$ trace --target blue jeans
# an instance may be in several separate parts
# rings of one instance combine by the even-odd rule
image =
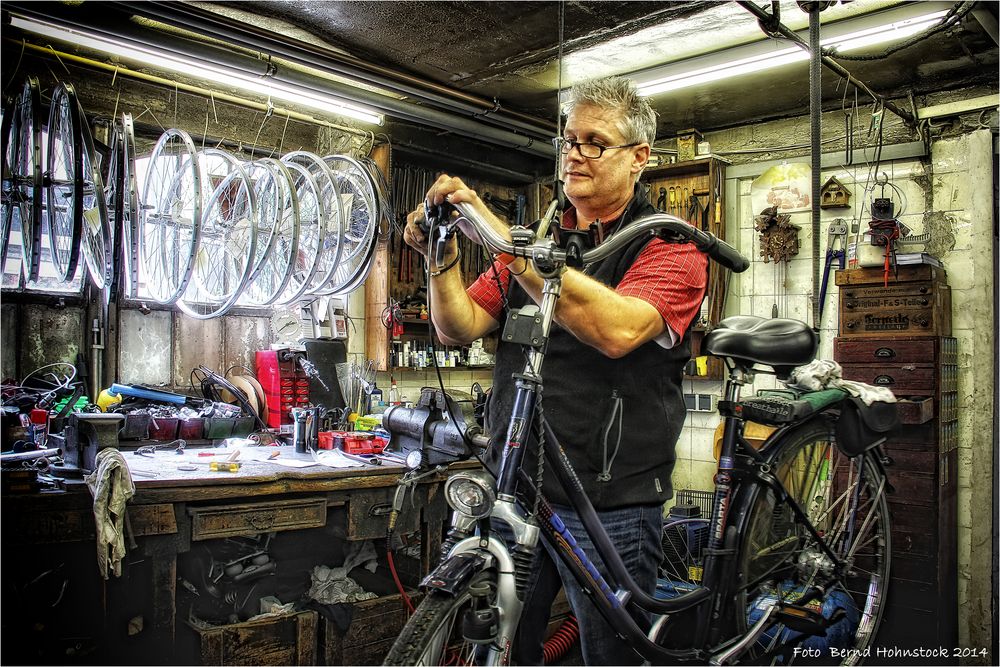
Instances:
[[[643,659],[627,642],[619,639],[587,595],[583,592],[574,576],[551,546],[545,543],[544,548],[537,551],[524,609],[519,625],[513,653],[514,663],[524,665],[543,665],[542,649],[552,603],[561,588],[565,588],[568,600],[579,625],[583,658],[586,665],[624,665],[641,664]],[[661,558],[662,507],[656,506],[637,506],[598,512],[602,524],[636,584],[652,596],[655,590],[657,571]],[[609,579],[608,572],[575,511],[569,507],[553,504],[554,509],[582,548],[604,577]],[[509,536],[509,532],[501,529],[501,533]]]

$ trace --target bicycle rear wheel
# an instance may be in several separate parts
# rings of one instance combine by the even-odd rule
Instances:
[[[430,590],[410,618],[384,660],[383,665],[476,665],[475,656],[477,645],[464,639],[462,632],[462,622],[467,610],[471,608],[474,599],[472,592],[478,589],[487,593],[486,599],[490,604],[494,604],[496,588],[494,575],[487,571],[477,574],[466,587],[452,595],[436,590]]]
[[[885,478],[868,454],[850,459],[838,450],[828,422],[821,418],[789,432],[773,445],[768,462],[790,496],[805,512],[828,548],[848,565],[839,573],[820,543],[795,516],[789,504],[780,501],[773,490],[759,485],[752,490],[745,521],[740,556],[740,584],[738,603],[737,629],[744,633],[770,605],[780,601],[793,604],[811,587],[827,583],[825,596],[810,604],[827,618],[839,608],[844,610],[844,618],[827,628],[826,637],[807,636],[797,646],[820,650],[810,652],[809,663],[858,664],[875,637],[884,609],[890,569],[890,525]],[[743,661],[756,664],[781,645],[799,637],[796,632],[780,624],[764,633]]]

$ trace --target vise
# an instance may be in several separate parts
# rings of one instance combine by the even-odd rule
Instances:
[[[438,389],[425,386],[415,407],[392,406],[383,414],[383,426],[391,435],[389,447],[412,461],[411,467],[424,466],[434,466],[470,458],[473,454],[470,443],[481,434],[481,429],[475,420],[473,403],[469,401],[458,401]]]

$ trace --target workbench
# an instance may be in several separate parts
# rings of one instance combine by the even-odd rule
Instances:
[[[299,535],[332,534],[349,542],[374,539],[384,549],[389,513],[403,467],[387,465],[346,468],[282,466],[300,456],[289,447],[258,447],[255,454],[281,452],[276,460],[241,460],[237,472],[210,472],[208,463],[220,455],[200,457],[193,449],[180,454],[161,450],[148,457],[122,450],[131,471],[136,493],[127,504],[126,555],[122,564],[122,576],[104,581],[97,568],[93,499],[83,480],[66,480],[65,489],[2,497],[3,574],[3,664],[180,664],[191,659],[178,651],[178,633],[190,633],[184,609],[178,609],[179,560],[212,541],[274,533],[293,540]],[[411,557],[411,584],[437,562],[447,510],[441,490],[447,471],[439,470],[419,480],[405,501],[397,523],[397,533],[407,535],[414,549],[419,536],[419,559]],[[299,648],[298,659],[308,659],[309,652]],[[286,655],[287,664],[298,662]]]

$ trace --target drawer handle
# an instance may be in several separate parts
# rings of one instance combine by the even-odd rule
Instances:
[[[369,510],[369,515],[373,517],[386,516],[390,514],[392,510],[392,506],[391,503],[382,503],[373,505]]]
[[[890,376],[886,375],[878,375],[873,379],[873,384],[882,386],[894,384],[895,382],[894,378]]]
[[[885,359],[890,359],[895,357],[896,355],[895,351],[891,348],[886,347],[882,347],[875,350],[873,354],[874,358]]]
[[[275,513],[271,511],[259,511],[249,513],[246,517],[247,524],[259,531],[265,531],[269,529],[273,526],[275,519]]]

